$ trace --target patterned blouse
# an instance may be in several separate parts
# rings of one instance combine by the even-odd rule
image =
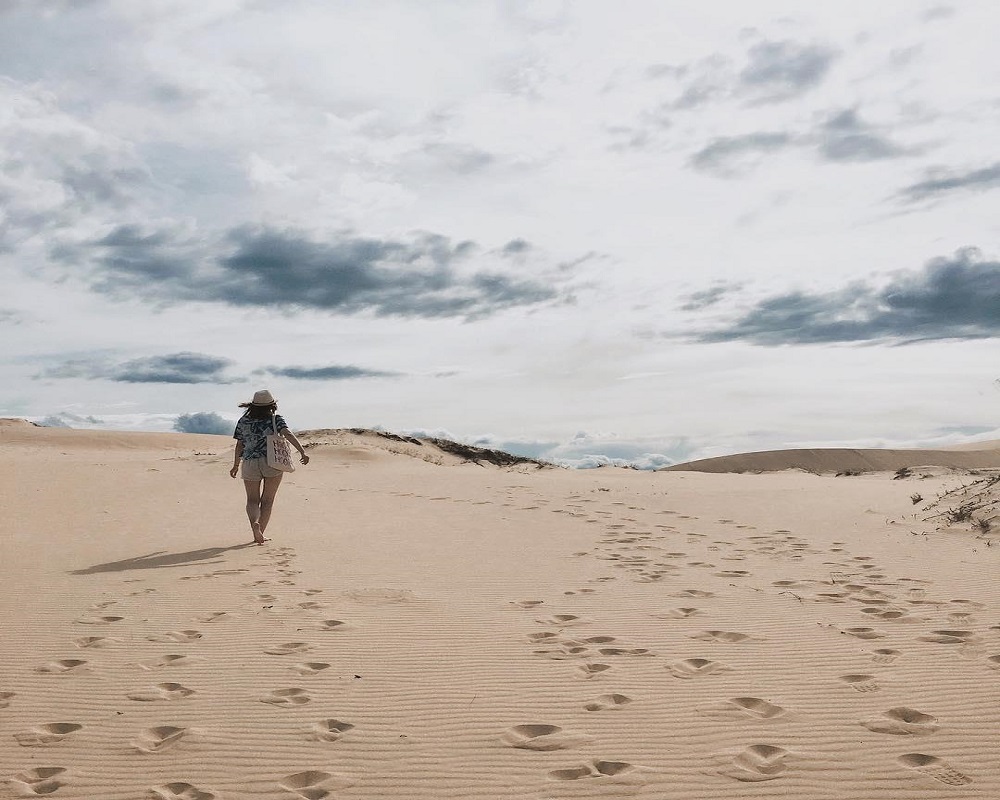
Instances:
[[[244,416],[237,423],[233,437],[244,444],[244,449],[242,455],[242,460],[248,460],[267,457],[266,436],[273,433],[271,418],[263,419],[254,419]],[[288,427],[281,415],[274,414],[275,426],[279,433]]]

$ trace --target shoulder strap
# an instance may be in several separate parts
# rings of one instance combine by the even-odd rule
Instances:
[[[279,435],[276,426],[276,414],[272,410],[271,414],[271,418],[272,428],[275,435]]]

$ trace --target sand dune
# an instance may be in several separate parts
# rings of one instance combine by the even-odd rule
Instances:
[[[943,467],[960,470],[1000,468],[1000,443],[989,443],[997,446],[932,450],[827,448],[823,449],[791,449],[748,453],[697,460],[666,467],[663,471],[693,471],[715,473],[769,472],[792,469],[816,473],[896,471],[902,468]]]
[[[0,798],[49,796],[77,800],[293,798],[766,798],[800,800],[1000,797],[996,750],[1000,591],[995,578],[1000,551],[968,526],[927,519],[931,502],[971,480],[960,474],[895,480],[886,472],[849,480],[797,471],[762,474],[543,469],[523,464],[504,468],[380,436],[339,431],[305,435],[313,459],[282,486],[266,547],[249,546],[240,487],[228,477],[232,442],[225,437],[64,431],[8,423],[0,427],[0,483],[6,519],[0,570],[4,646],[0,651]]]

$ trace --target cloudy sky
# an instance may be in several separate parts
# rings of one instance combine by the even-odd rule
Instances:
[[[237,403],[268,386],[293,428],[363,426],[429,432],[584,464],[605,457],[655,464],[729,452],[791,446],[934,444],[987,436],[998,429],[1000,313],[1000,55],[995,41],[1000,9],[993,0],[804,3],[793,0],[467,0],[0,0],[0,376],[0,414],[84,427],[166,430],[237,417]]]

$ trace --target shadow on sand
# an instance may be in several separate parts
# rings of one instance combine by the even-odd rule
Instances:
[[[165,551],[157,551],[144,555],[69,571],[69,574],[80,575],[131,570],[182,567],[197,564],[210,564],[225,563],[223,559],[216,558],[229,551],[244,549],[253,545],[248,543],[225,547],[213,547],[177,553],[169,553]]]

